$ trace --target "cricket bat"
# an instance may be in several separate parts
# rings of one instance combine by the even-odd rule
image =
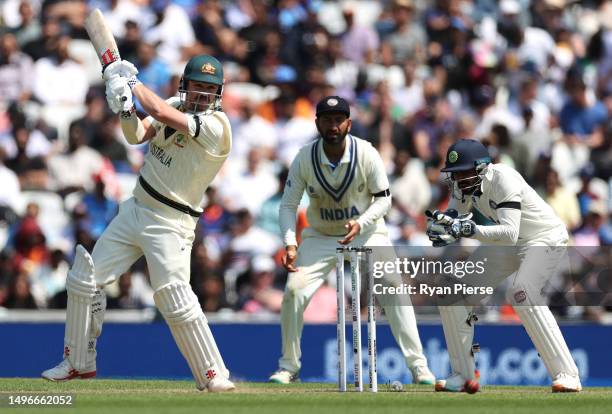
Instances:
[[[102,72],[111,63],[121,59],[115,39],[103,16],[102,12],[98,9],[94,9],[85,20],[85,28],[102,66]]]
[[[107,24],[101,11],[96,8],[89,15],[85,21],[85,28],[102,66],[102,74],[108,65],[121,59],[115,38]],[[124,96],[120,98],[123,102],[127,101],[127,97]]]

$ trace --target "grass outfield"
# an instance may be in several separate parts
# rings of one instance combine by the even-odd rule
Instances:
[[[612,388],[588,388],[578,394],[551,394],[549,387],[514,387],[488,386],[475,395],[444,393],[434,393],[432,387],[411,385],[405,387],[403,392],[392,392],[387,384],[379,384],[379,394],[349,392],[344,394],[338,393],[335,384],[305,383],[286,386],[261,383],[237,383],[238,390],[232,393],[220,394],[198,392],[191,381],[128,380],[81,380],[62,383],[52,383],[39,379],[20,379],[0,379],[0,412],[31,413],[51,413],[64,412],[77,414],[102,413],[122,414],[127,413],[201,413],[208,414],[231,413],[258,413],[317,414],[321,412],[360,413],[386,412],[459,414],[466,413],[546,413],[563,414],[609,413],[612,406]],[[73,408],[41,407],[23,407],[13,411],[7,411],[8,395],[22,394],[71,394],[75,397]]]

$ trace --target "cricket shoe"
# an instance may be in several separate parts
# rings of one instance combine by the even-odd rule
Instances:
[[[465,392],[471,394],[476,393],[479,389],[479,384],[477,380],[465,380],[460,374],[454,374],[445,380],[440,380],[436,381],[435,386],[435,392]]]
[[[294,373],[284,369],[279,369],[274,373],[270,376],[269,381],[271,383],[284,384],[288,384],[300,381],[299,380],[299,372]]]
[[[581,392],[582,388],[579,377],[570,375],[565,373],[559,373],[554,379],[552,383],[552,392],[554,393],[577,392]]]
[[[227,379],[221,376],[217,376],[208,382],[206,386],[209,392],[227,392],[234,391],[236,388],[234,383]]]
[[[66,381],[74,379],[86,379],[96,377],[96,366],[95,361],[83,370],[79,371],[73,368],[67,357],[63,361],[53,368],[43,371],[41,375],[44,379],[55,382],[62,381]]]
[[[410,369],[413,379],[413,383],[421,385],[433,385],[435,382],[435,377],[433,373],[429,369],[427,366],[415,366]]]

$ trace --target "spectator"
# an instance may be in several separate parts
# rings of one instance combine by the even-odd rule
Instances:
[[[396,207],[399,208],[403,216],[417,216],[423,212],[429,205],[431,201],[431,187],[427,179],[423,162],[421,160],[411,157],[409,151],[398,151],[395,156],[394,163],[395,168],[390,181],[390,187]]]
[[[34,203],[29,203],[26,207],[25,214],[21,222],[17,224],[14,238],[15,256],[15,264],[19,269],[25,260],[31,262],[35,265],[40,265],[48,260],[49,252],[46,243],[46,239],[38,222],[39,206]]]
[[[49,143],[39,131],[30,131],[26,126],[18,126],[13,132],[16,150],[14,157],[6,162],[6,166],[12,170],[19,176],[20,186],[23,190],[45,190],[48,186],[48,174],[46,165],[44,159],[40,156],[35,155],[42,149],[51,147]],[[39,145],[37,151],[35,143],[38,139]]]
[[[128,158],[127,146],[120,142],[124,140],[119,123],[119,118],[112,114],[106,113],[96,131],[91,145],[93,149],[97,150],[100,155],[108,160],[112,163],[114,169],[121,172],[131,173],[132,171]]]
[[[12,309],[37,309],[37,306],[33,296],[30,290],[30,286],[28,282],[27,274],[20,272],[12,281],[10,284],[5,304],[6,307]]]
[[[569,82],[567,89],[569,96],[559,115],[561,129],[565,138],[570,145],[585,145],[590,148],[599,146],[603,141],[603,124],[608,118],[608,113],[604,105],[600,101],[590,102],[587,95],[587,87],[581,77]]]
[[[373,28],[361,25],[355,22],[355,10],[346,7],[343,11],[343,15],[346,26],[346,28],[342,36],[342,49],[344,57],[360,65],[366,63],[370,63],[374,60],[379,44],[379,40],[378,35]]]
[[[60,105],[82,105],[85,101],[86,94],[89,86],[84,68],[69,56],[69,51],[68,46],[71,39],[67,36],[62,36],[52,43],[53,44],[51,56],[39,58],[34,65],[33,76],[33,92],[36,98],[42,103],[49,106]]]
[[[170,83],[171,73],[168,65],[161,60],[157,58],[155,46],[151,44],[143,41],[138,46],[136,64],[139,71],[138,78],[149,88],[161,97],[168,97],[172,96],[174,91],[170,91]],[[141,110],[140,104],[138,102],[138,109]]]
[[[145,307],[143,303],[134,290],[132,286],[132,272],[127,272],[120,276],[118,283],[119,292],[116,297],[109,296],[107,300],[107,309],[141,309]]]
[[[52,55],[56,44],[60,35],[62,34],[62,29],[58,19],[49,17],[42,17],[42,32],[41,37],[36,38],[26,43],[22,48],[23,52],[30,56],[35,61]]]
[[[47,308],[52,297],[65,290],[66,278],[69,266],[64,253],[61,249],[57,248],[51,251],[48,263],[44,263],[40,266],[34,269],[30,274],[31,292],[39,308]]]
[[[283,296],[283,292],[273,286],[275,278],[275,272],[276,266],[274,262],[269,256],[255,256],[252,262],[248,285],[243,287],[240,301],[242,310],[248,313],[257,313],[266,312],[279,313],[281,306]]]
[[[394,61],[397,63],[408,61],[423,62],[425,54],[425,35],[419,25],[413,23],[414,15],[414,5],[412,0],[394,0],[392,12],[395,25],[394,30],[385,41],[391,47]]]
[[[19,180],[15,172],[5,166],[4,162],[5,158],[4,148],[0,147],[0,181],[2,184],[2,190],[0,193],[0,207],[4,208],[8,208],[14,212],[18,212],[21,210],[23,201],[21,193]]]
[[[247,164],[242,168],[235,166],[232,172],[225,178],[219,188],[220,195],[226,205],[234,211],[243,208],[247,208],[254,216],[258,214],[262,204],[275,193],[279,182],[263,159],[263,152],[258,148],[252,148],[248,153],[247,160]]]
[[[173,65],[186,60],[192,55],[192,49],[195,44],[195,37],[191,23],[187,14],[180,6],[173,4],[168,0],[152,0],[150,5],[155,16],[155,21],[152,27],[148,28],[144,33],[144,39],[146,43],[156,45],[158,55],[160,59],[168,65]]]
[[[77,124],[72,124],[69,129],[68,148],[64,154],[58,154],[49,158],[48,164],[51,181],[50,186],[53,189],[63,194],[67,194],[74,191],[89,190],[93,188],[93,176],[101,171],[103,164],[103,160],[99,153],[86,145],[86,139],[83,127]]]
[[[18,44],[21,48],[27,43],[40,37],[41,33],[41,26],[35,15],[32,5],[29,0],[22,0],[19,6],[19,13],[21,20],[21,24],[10,31],[15,35]]]
[[[559,218],[563,221],[567,228],[571,231],[578,228],[582,221],[577,196],[567,189],[568,188],[563,187],[559,179],[559,176],[555,170],[551,169],[548,172],[546,179],[546,195],[545,200],[553,209]]]
[[[31,58],[25,54],[19,51],[17,41],[14,34],[6,33],[0,36],[0,102],[9,103],[15,101],[26,101],[30,98],[32,90],[32,69],[33,63]]]
[[[276,131],[271,123],[260,115],[256,113],[257,106],[255,102],[249,99],[245,99],[240,104],[238,110],[238,116],[232,118],[233,124],[233,146],[230,158],[232,161],[245,159],[250,151],[256,147],[260,149],[265,159],[273,159],[278,142]]]
[[[600,236],[600,232],[604,226],[608,213],[603,203],[599,202],[594,202],[589,205],[589,209],[584,219],[583,225],[573,234],[574,242],[575,246],[600,246],[601,244],[599,237]]]
[[[273,102],[275,118],[274,125],[278,139],[277,153],[277,157],[285,166],[289,165],[301,147],[316,137],[318,132],[313,121],[314,117],[307,119],[298,115],[297,108],[297,99],[294,92],[287,91],[280,94],[282,95]]]
[[[530,127],[538,131],[547,131],[550,127],[550,111],[548,107],[537,99],[538,86],[538,82],[535,78],[529,77],[521,83],[519,93],[516,99],[512,100],[509,105],[509,110],[516,116],[522,118],[527,111],[530,111],[531,116],[530,123]]]
[[[283,168],[278,177],[279,180],[277,192],[265,201],[261,207],[257,222],[258,227],[263,229],[270,233],[281,237],[279,225],[279,213],[280,203],[288,175],[288,169]]]
[[[239,269],[238,274],[248,270],[250,258],[259,255],[273,256],[281,246],[281,239],[257,227],[253,226],[253,217],[247,209],[242,209],[235,214],[234,221],[231,228],[232,238],[227,252],[225,261],[230,268]]]
[[[87,230],[93,238],[98,239],[104,230],[110,223],[118,211],[118,206],[117,202],[107,196],[105,192],[106,188],[104,181],[100,175],[95,175],[94,178],[95,187],[93,193],[86,193],[82,199],[82,203],[89,217]]]
[[[85,98],[86,110],[85,114],[83,117],[73,121],[74,127],[78,127],[80,131],[84,134],[86,145],[94,146],[95,137],[101,124],[108,114],[107,106],[103,91],[95,87],[89,89]],[[74,128],[71,124],[70,129]]]

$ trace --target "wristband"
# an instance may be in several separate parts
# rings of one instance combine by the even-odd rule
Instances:
[[[138,80],[139,79],[135,76],[132,76],[132,77],[128,79],[127,83],[130,88],[131,91],[133,91],[133,89],[137,84],[141,84],[142,82]]]

